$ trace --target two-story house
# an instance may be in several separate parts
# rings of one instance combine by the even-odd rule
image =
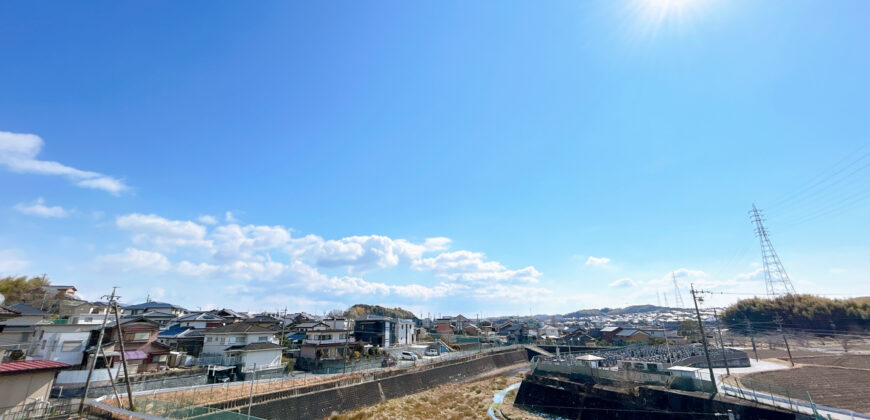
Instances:
[[[204,333],[204,342],[201,357],[206,358],[213,358],[216,364],[228,365],[243,364],[243,371],[271,369],[282,366],[282,347],[278,342],[275,331],[260,326],[253,323],[239,322],[207,330]]]
[[[305,359],[314,360],[340,359],[345,357],[347,351],[355,342],[353,335],[353,331],[348,329],[335,329],[329,326],[325,323],[321,323],[306,332],[306,336],[301,345],[300,356]]]
[[[28,352],[28,359],[58,361],[74,366],[79,366],[83,364],[86,347],[95,331],[99,329],[99,325],[91,324],[57,324],[50,322],[42,322],[35,326],[36,331],[34,339]]]
[[[157,341],[159,329],[159,323],[143,317],[121,319],[121,329],[115,322],[107,323],[104,341],[104,348],[109,343],[114,344],[114,351],[107,355],[109,360],[107,361],[110,366],[120,361],[120,354],[122,350],[120,340],[123,339],[125,355],[126,360],[131,373],[136,372],[155,371],[166,366],[170,349]],[[92,334],[90,353],[95,350],[97,334]],[[119,332],[123,332],[123,337],[119,336]]]
[[[180,306],[164,302],[146,301],[146,302],[138,304],[123,306],[123,315],[141,315],[150,312],[159,312],[172,314],[176,317],[182,316],[188,312],[187,310]]]

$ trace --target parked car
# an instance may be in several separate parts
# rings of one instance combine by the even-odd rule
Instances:
[[[424,353],[425,356],[438,356],[439,354],[438,350],[436,349],[428,348]]]
[[[393,359],[387,358],[385,358],[382,363],[382,367],[389,367],[396,366],[397,362]]]
[[[401,355],[401,359],[404,360],[409,360],[413,361],[418,359],[418,357],[415,353],[408,351],[402,351]]]

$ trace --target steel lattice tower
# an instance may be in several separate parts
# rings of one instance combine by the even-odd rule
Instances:
[[[756,229],[756,235],[759,239],[761,248],[763,268],[765,279],[766,290],[769,297],[772,298],[782,294],[787,295],[795,294],[795,290],[770,240],[768,231],[763,224],[763,216],[761,211],[753,204],[750,214],[752,221],[755,225]]]
[[[675,304],[677,308],[684,308],[685,306],[682,298],[677,280],[673,271],[672,275],[674,286],[675,300]]]

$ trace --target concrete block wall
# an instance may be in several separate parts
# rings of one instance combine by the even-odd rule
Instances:
[[[269,419],[291,418],[305,420],[321,419],[334,414],[376,404],[386,400],[409,395],[451,382],[462,381],[499,368],[527,361],[524,349],[501,352],[474,359],[454,362],[448,361],[431,366],[422,366],[412,371],[392,371],[373,374],[370,381],[336,388],[331,384],[324,384],[310,388],[257,396],[251,412],[253,416]],[[245,407],[247,401],[235,401],[223,406]],[[236,408],[240,411],[246,412],[246,408]]]

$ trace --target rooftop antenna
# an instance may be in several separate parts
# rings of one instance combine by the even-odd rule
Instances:
[[[677,308],[684,308],[685,306],[683,301],[681,295],[677,279],[676,280],[675,274],[676,273],[672,272],[672,276],[675,290],[674,289],[675,295],[675,304]]]
[[[750,216],[756,228],[756,236],[759,238],[762,256],[763,269],[765,278],[765,284],[768,297],[774,298],[780,295],[791,295],[795,294],[795,290],[769,238],[769,234],[763,223],[764,220],[763,213],[753,204]]]
[[[659,291],[657,291],[657,306],[661,307],[661,296]]]
[[[662,295],[664,299],[665,307],[670,307],[669,304],[668,300],[667,295],[668,294],[664,293]]]

